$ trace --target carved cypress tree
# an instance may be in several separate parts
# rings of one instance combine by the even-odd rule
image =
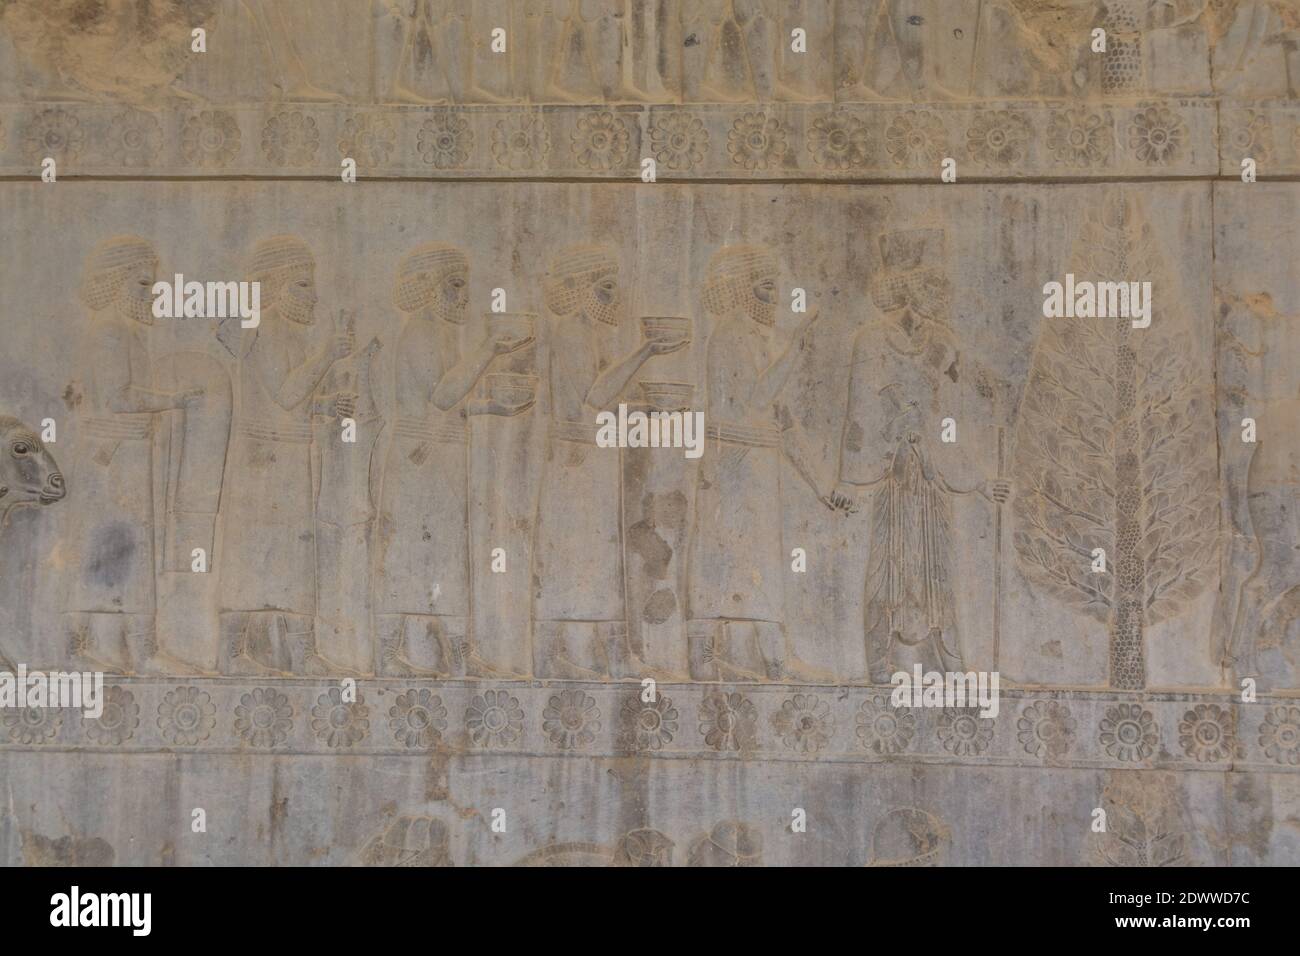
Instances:
[[[1116,190],[1086,217],[1073,251],[1071,269],[1078,281],[1152,281],[1152,326],[1134,330],[1130,317],[1043,319],[1017,426],[1013,473],[1017,480],[1015,549],[1024,574],[1082,612],[1108,623],[1110,631],[1110,683],[1115,688],[1140,689],[1146,686],[1144,628],[1175,615],[1206,586],[1213,572],[1218,521],[1216,442],[1210,371],[1197,355],[1174,282],[1156,250],[1154,237],[1137,201]],[[1107,572],[1092,571],[1094,548],[1106,549]]]

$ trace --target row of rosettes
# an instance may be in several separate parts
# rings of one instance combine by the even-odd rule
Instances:
[[[1001,693],[997,717],[985,717],[974,707],[894,707],[887,688],[805,688],[777,685],[661,685],[651,701],[641,684],[505,684],[489,688],[460,682],[361,681],[354,685],[289,681],[196,680],[193,684],[137,679],[107,682],[102,716],[88,719],[80,710],[24,707],[0,709],[0,747],[291,753],[485,753],[551,755],[696,757],[974,763],[1121,768],[1278,769],[1300,771],[1300,698],[1264,697],[1250,704],[1228,695],[1119,695],[1095,692],[1017,691]]]
[[[72,103],[0,108],[0,174],[39,177],[43,159],[54,158],[58,175],[340,177],[345,159],[355,160],[357,178],[589,178],[641,181],[646,159],[653,159],[656,179],[900,179],[939,182],[944,159],[955,160],[957,178],[995,179],[1239,175],[1242,158],[1254,158],[1260,177],[1300,170],[1300,105],[1286,101],[1240,105],[1204,100],[1169,100],[1127,104],[1075,103],[729,107],[574,107],[356,108],[292,105],[268,109],[206,108],[159,112]]]

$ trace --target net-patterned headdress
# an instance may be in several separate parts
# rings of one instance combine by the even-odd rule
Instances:
[[[710,261],[702,295],[705,310],[714,315],[722,315],[747,303],[754,285],[763,279],[776,277],[779,270],[774,256],[767,247],[751,245],[733,245],[717,250]]]
[[[408,313],[417,311],[427,304],[432,294],[447,277],[457,272],[468,273],[468,259],[460,249],[443,242],[430,242],[411,250],[399,264],[394,292],[394,300],[398,309]]]
[[[125,235],[110,238],[99,243],[92,252],[88,260],[80,290],[81,299],[87,307],[94,311],[103,309],[113,302],[121,283],[131,270],[142,264],[158,265],[158,257],[151,242],[136,236]]]
[[[542,282],[548,309],[557,316],[571,315],[582,303],[583,298],[595,283],[606,276],[618,274],[618,260],[606,247],[585,245],[570,248],[563,251],[553,260],[549,272]]]

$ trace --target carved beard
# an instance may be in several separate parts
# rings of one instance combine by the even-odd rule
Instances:
[[[775,303],[765,303],[751,293],[749,297],[750,301],[747,311],[750,317],[757,323],[765,327],[770,328],[776,324],[776,308]]]
[[[603,302],[592,292],[587,298],[587,303],[584,310],[589,317],[593,318],[606,325],[615,326],[619,325],[619,303],[617,298],[607,304]]]
[[[468,314],[465,301],[458,299],[450,302],[444,295],[435,295],[429,306],[430,313],[437,319],[443,320],[456,325],[462,325],[466,322]]]
[[[137,298],[122,291],[118,296],[116,302],[117,311],[120,316],[126,319],[135,321],[145,325],[152,325],[154,321],[152,310],[153,300]]]
[[[945,322],[951,302],[950,295],[945,283],[933,276],[925,275],[911,280],[908,284],[907,303],[915,314],[935,322]]]
[[[314,306],[308,301],[294,296],[282,290],[277,303],[279,314],[286,319],[296,324],[305,326],[313,324]]]

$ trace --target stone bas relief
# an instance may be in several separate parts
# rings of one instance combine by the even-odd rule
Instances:
[[[1293,0],[951,0],[939,6],[927,0],[425,0],[214,0],[154,3],[155,29],[146,34],[133,26],[134,1],[9,0],[0,14],[0,173],[32,176],[51,157],[64,175],[285,175],[338,177],[343,159],[354,160],[359,177],[579,176],[631,180],[651,158],[661,178],[933,178],[943,158],[954,158],[962,175],[985,178],[1207,175],[1217,168],[1236,176],[1244,157],[1256,159],[1262,174],[1300,171],[1297,98],[1300,70],[1300,10]],[[191,29],[206,30],[206,53],[187,52]],[[1089,49],[1093,29],[1108,31],[1105,53]],[[504,50],[493,49],[496,30],[504,31]]]
[[[1300,861],[1300,571],[1295,556],[1296,332],[1295,187],[1268,177],[1300,169],[1296,6],[1287,0],[992,2],[351,2],[154,4],[158,30],[140,35],[125,4],[0,2],[0,165],[7,231],[0,266],[0,667],[104,671],[104,711],[0,708],[0,859],[15,863],[624,866],[1254,865]],[[1151,281],[1152,318],[1043,318],[1043,285],[1070,274],[1096,282]],[[152,283],[179,274],[205,282],[259,282],[259,319],[153,317]],[[998,672],[998,709],[891,705],[891,675],[912,669]],[[600,414],[703,416],[697,444],[598,441]],[[190,806],[204,806],[215,841],[185,840]],[[196,25],[207,30],[208,53],[177,55]],[[1239,182],[1241,158],[1257,160],[1261,182]],[[938,183],[943,158],[958,160],[958,184]],[[1105,55],[1086,49],[1094,26],[1109,34]],[[357,160],[358,183],[339,182],[342,158]],[[38,182],[43,158],[56,159],[58,183]]]

